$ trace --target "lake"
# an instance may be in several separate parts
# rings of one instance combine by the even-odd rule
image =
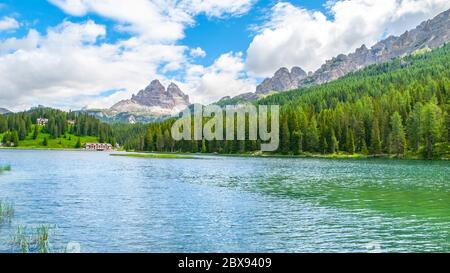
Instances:
[[[16,213],[11,224],[0,227],[0,252],[11,251],[10,238],[17,225],[33,226],[47,224],[54,226],[51,248],[55,251],[63,251],[67,242],[75,242],[81,245],[82,252],[363,252],[372,251],[395,252],[450,252],[450,163],[438,161],[366,160],[251,158],[205,156],[200,159],[154,159],[123,157],[112,157],[107,153],[55,151],[0,150],[0,165],[10,164],[13,171],[0,174],[0,198],[14,201]]]

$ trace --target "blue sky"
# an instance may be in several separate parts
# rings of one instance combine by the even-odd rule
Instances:
[[[251,26],[260,24],[265,18],[265,16],[276,1],[267,0],[257,2],[252,11],[240,17],[235,17],[227,19],[211,19],[204,15],[198,16],[196,25],[186,30],[186,38],[180,42],[194,47],[199,46],[205,50],[208,54],[201,63],[207,65],[211,64],[221,54],[231,51],[245,51],[255,34]],[[316,0],[303,1],[298,0],[289,2],[310,9],[324,10],[323,5],[324,1]]]
[[[327,60],[341,53],[349,53],[364,44],[369,47],[387,35],[398,35],[449,8],[449,0],[335,0],[331,1],[293,0],[289,1],[261,0],[178,0],[174,1],[146,0],[0,0],[0,107],[21,110],[40,104],[66,109],[74,109],[84,107],[106,108],[142,89],[153,79],[159,79],[166,85],[174,81],[186,93],[190,95],[192,102],[209,103],[226,96],[233,96],[246,92],[254,92],[257,84],[281,67],[301,66],[305,71],[315,71]]]
[[[278,1],[272,0],[261,0],[254,5],[251,12],[245,14],[237,17],[211,18],[203,14],[196,16],[196,23],[185,30],[185,38],[177,43],[191,47],[200,47],[207,52],[206,57],[198,61],[201,65],[210,65],[222,54],[231,51],[245,51],[255,34],[251,29],[253,25],[260,24],[265,18],[269,9]],[[14,32],[9,32],[0,33],[0,38],[14,37],[18,37],[26,35],[30,27],[37,29],[40,32],[44,33],[48,27],[57,26],[62,20],[69,20],[75,22],[81,22],[91,19],[98,23],[103,24],[107,26],[109,35],[106,37],[106,41],[113,42],[129,36],[130,34],[114,31],[115,21],[93,14],[89,14],[85,16],[71,16],[46,0],[0,0],[6,6],[0,10],[0,17],[7,16],[11,16],[23,22],[28,27],[22,27]],[[324,3],[327,1],[321,0],[296,0],[292,1],[284,1],[312,10],[320,10],[325,12]]]

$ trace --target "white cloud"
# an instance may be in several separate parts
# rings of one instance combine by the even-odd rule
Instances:
[[[20,27],[20,25],[18,21],[13,18],[9,17],[4,17],[0,19],[0,31],[10,30],[14,30]]]
[[[13,38],[0,42],[0,105],[14,109],[40,104],[69,108],[81,107],[87,104],[92,104],[94,98],[106,90],[124,89],[128,92],[119,92],[120,98],[130,97],[133,92],[145,86],[153,78],[165,78],[157,73],[159,65],[170,63],[183,63],[185,59],[184,53],[186,49],[184,46],[142,43],[137,37],[115,43],[100,42],[106,35],[105,27],[90,21],[81,24],[77,24],[66,21],[56,27],[48,29],[47,34],[43,36],[34,30],[30,30],[27,36],[21,39]],[[103,106],[109,106],[119,98],[117,94],[109,99],[102,98]]]
[[[222,17],[225,15],[233,15],[233,16],[245,14],[257,0],[186,0],[184,1],[180,1],[180,6],[185,7],[189,10],[191,14],[196,14],[203,13],[211,17]]]
[[[191,63],[207,54],[200,48],[190,48],[179,44],[186,28],[195,24],[195,15],[202,14],[212,17],[238,16],[248,11],[255,0],[180,0],[174,1],[152,0],[48,0],[69,14],[75,16],[94,14],[112,20],[116,23],[114,30],[130,33],[133,37],[107,43],[107,28],[90,20],[83,23],[65,21],[43,33],[30,29],[25,37],[0,40],[0,106],[20,110],[38,104],[73,109],[85,106],[105,108],[145,87],[153,79],[158,78],[166,85],[172,80],[169,75],[177,75],[178,83],[183,90],[190,95],[192,102],[209,103],[224,96],[231,96],[254,91],[256,83],[253,77],[270,75],[281,66],[299,65],[308,70],[315,69],[326,60],[340,53],[352,51],[363,43],[370,45],[387,33],[398,34],[450,7],[448,0],[350,0],[328,2],[328,9],[335,19],[330,20],[323,13],[306,10],[287,3],[279,2],[273,8],[268,21],[260,27],[247,51],[247,60],[242,53],[231,52],[223,54],[209,67]]]
[[[206,56],[206,53],[202,48],[198,47],[196,48],[194,48],[190,50],[190,53],[191,57],[198,58],[202,58]]]
[[[237,53],[230,52],[220,56],[211,66],[205,67],[198,65],[192,65],[188,67],[186,81],[188,84],[184,87],[193,90],[192,95],[197,98],[197,102],[207,104],[217,100],[225,96],[234,96],[248,92],[253,92],[256,87],[256,81],[246,75],[245,68],[245,64],[243,59],[243,55],[241,52]]]
[[[243,54],[230,52],[222,55],[210,66],[206,67],[189,63],[186,53],[192,53],[184,46],[145,43],[136,37],[113,44],[102,42],[107,33],[104,26],[91,21],[79,24],[66,21],[57,26],[48,29],[46,35],[42,35],[35,30],[30,30],[27,36],[20,39],[10,38],[0,43],[0,106],[15,110],[21,110],[40,104],[68,109],[75,109],[87,106],[91,108],[103,108],[108,107],[121,100],[130,98],[132,94],[143,88],[153,79],[158,78],[166,85],[172,80],[158,73],[162,63],[161,73],[179,69],[186,71],[186,77],[178,85],[191,96],[192,102],[209,103],[228,95],[232,96],[255,90],[256,82],[246,75]],[[106,90],[121,90],[105,97],[99,96]],[[203,51],[196,48],[192,50],[200,55]]]
[[[64,10],[67,13],[76,16],[82,16],[91,12],[118,22],[116,29],[121,31],[132,32],[152,41],[167,42],[172,42],[180,39],[184,37],[184,28],[195,23],[193,17],[201,13],[211,17],[221,17],[225,15],[240,15],[248,11],[254,0],[183,0],[177,1],[155,0],[49,0],[50,2]]]
[[[300,66],[306,70],[315,70],[326,60],[341,53],[349,53],[363,44],[370,46],[382,38],[386,34],[398,35],[407,30],[413,28],[423,20],[431,18],[450,7],[450,2],[446,0],[347,0],[343,1],[329,1],[326,7],[334,18],[330,20],[322,12],[309,10],[284,2],[277,3],[272,9],[269,20],[258,29],[258,33],[254,38],[247,51],[247,69],[255,76],[270,76],[280,67],[285,66],[290,67],[296,65]]]
[[[192,24],[193,22],[191,18],[177,12],[170,13],[169,10],[172,2],[139,0],[128,1],[118,0],[48,0],[62,9],[67,13],[76,16],[83,16],[91,12],[118,22],[116,29],[141,35],[141,36],[153,41],[166,42],[171,42],[183,38],[184,34],[183,31],[185,24]],[[160,6],[158,2],[161,2],[162,6]]]
[[[206,54],[201,48],[190,49],[177,43],[183,38],[185,28],[194,24],[195,15],[203,13],[211,17],[234,16],[240,15],[249,9],[254,0],[205,1],[120,0],[48,0],[68,14],[75,16],[84,16],[92,13],[116,22],[115,31],[124,31],[130,33],[133,37],[111,43],[106,41],[107,34],[106,27],[91,20],[83,23],[63,22],[57,26],[49,28],[46,33],[41,33],[31,28],[25,37],[0,40],[0,105],[16,110],[20,110],[39,104],[68,109],[86,106],[100,108],[108,107],[120,100],[128,98],[134,93],[146,86],[151,80],[157,78],[166,84],[171,80],[164,75],[166,73],[186,69],[192,66],[189,56],[202,57]],[[107,90],[122,90],[109,95],[103,96]],[[190,83],[183,86],[195,88],[196,83]],[[193,101],[203,100],[193,95]],[[184,89],[189,93],[195,89]],[[200,81],[200,76],[195,78]]]

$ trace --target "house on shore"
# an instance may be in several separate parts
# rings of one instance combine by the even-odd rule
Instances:
[[[111,144],[107,143],[86,143],[84,147],[85,150],[90,151],[109,151],[113,150],[113,146]]]
[[[43,126],[48,124],[48,119],[44,118],[38,118],[36,122],[37,125]]]
[[[70,125],[74,126],[76,122],[74,121],[76,120],[67,120],[67,124]]]

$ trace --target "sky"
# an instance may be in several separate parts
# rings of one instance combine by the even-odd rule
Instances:
[[[233,96],[247,92],[254,92],[257,85],[266,77],[270,77],[280,67],[300,66],[306,71],[315,71],[327,60],[341,53],[350,53],[363,44],[369,46],[390,35],[398,35],[450,8],[450,0],[296,0],[289,1],[263,0],[20,0],[0,0],[0,106],[15,111],[24,110],[37,105],[44,105],[67,110],[84,108],[107,108],[144,88],[154,79],[159,79],[165,86],[174,81],[191,98],[191,102],[208,104],[225,96]]]

